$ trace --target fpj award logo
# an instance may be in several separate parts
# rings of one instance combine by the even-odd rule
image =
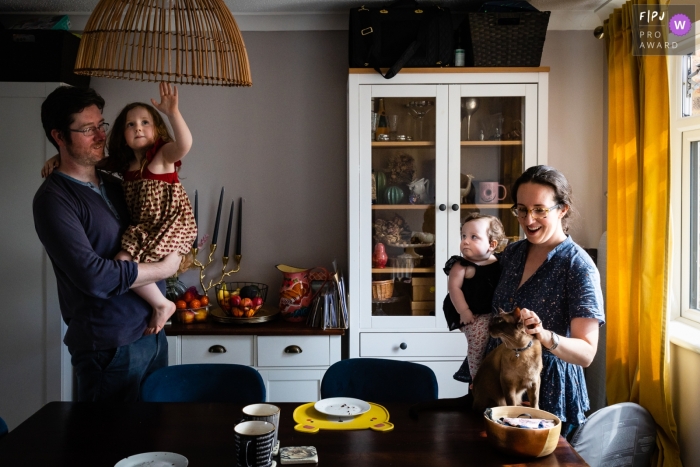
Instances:
[[[689,37],[694,37],[695,5],[632,5],[635,18],[633,25],[634,51],[633,55],[637,56],[648,55],[670,55],[683,54],[678,50],[679,42]]]

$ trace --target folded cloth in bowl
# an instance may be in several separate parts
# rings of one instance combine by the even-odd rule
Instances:
[[[532,429],[550,428],[555,426],[555,421],[551,420],[541,419],[519,418],[512,418],[504,417],[499,420],[502,421],[504,425],[514,427]]]

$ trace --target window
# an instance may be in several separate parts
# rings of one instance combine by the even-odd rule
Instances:
[[[670,92],[671,160],[671,214],[673,236],[672,271],[672,287],[675,306],[672,312],[673,318],[700,326],[700,49],[695,50],[695,38],[691,38],[686,45],[685,55],[668,56]]]

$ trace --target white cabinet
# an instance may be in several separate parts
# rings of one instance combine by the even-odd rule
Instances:
[[[501,220],[511,241],[521,237],[517,221],[508,210],[513,204],[509,192],[512,184],[527,167],[546,163],[548,68],[493,70],[495,69],[407,69],[389,81],[366,70],[350,70],[348,95],[349,305],[350,309],[349,356],[392,358],[423,363],[434,369],[438,378],[440,398],[463,395],[468,387],[451,379],[466,355],[467,341],[461,333],[448,331],[442,310],[442,302],[447,293],[447,278],[442,269],[448,257],[459,254],[460,222],[472,211],[493,215]],[[387,139],[379,141],[373,128],[372,112],[384,105],[388,126]],[[372,262],[373,253],[380,242],[389,258],[386,266]]]
[[[268,402],[307,402],[319,400],[321,382],[327,368],[334,363],[340,360],[341,344],[341,331],[335,331],[331,334],[296,325],[299,334],[294,334],[296,327],[280,322],[260,325],[258,329],[235,327],[230,328],[230,333],[221,333],[221,327],[213,323],[192,326],[176,325],[166,331],[168,338],[170,364],[217,363],[231,363],[251,366],[257,369],[265,382]],[[212,330],[212,334],[205,333]]]

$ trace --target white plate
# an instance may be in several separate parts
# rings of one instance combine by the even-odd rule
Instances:
[[[323,399],[315,403],[314,407],[319,412],[328,415],[343,417],[353,417],[367,412],[370,410],[370,406],[367,402],[358,399],[343,397],[338,397],[336,398],[331,398]]]
[[[186,467],[188,464],[188,459],[181,455],[169,452],[149,452],[130,456],[118,462],[114,467]]]

